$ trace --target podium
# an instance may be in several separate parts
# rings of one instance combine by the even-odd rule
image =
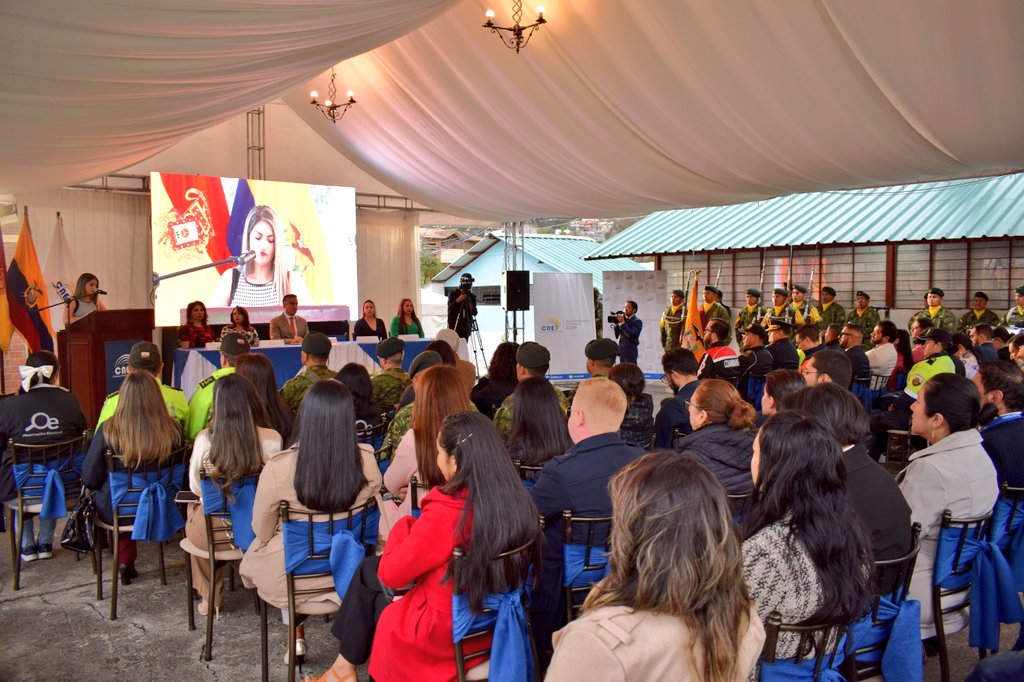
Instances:
[[[67,388],[79,399],[88,425],[93,429],[108,390],[108,379],[120,381],[125,373],[127,349],[109,358],[107,342],[152,340],[154,326],[154,309],[128,309],[96,311],[71,324],[57,335],[58,355],[61,366],[60,373],[61,385]]]

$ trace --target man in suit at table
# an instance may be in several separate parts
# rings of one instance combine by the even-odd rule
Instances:
[[[270,321],[270,340],[283,340],[289,344],[300,344],[308,331],[308,325],[305,319],[297,315],[298,305],[297,295],[289,294],[283,297],[283,313]]]

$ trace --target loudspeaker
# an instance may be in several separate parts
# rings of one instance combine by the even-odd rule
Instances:
[[[505,307],[506,311],[526,311],[530,309],[529,271],[525,270],[514,270],[506,272],[506,303]]]

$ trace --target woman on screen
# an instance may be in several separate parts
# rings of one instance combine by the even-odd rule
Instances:
[[[65,310],[65,325],[76,321],[97,310],[106,310],[106,306],[100,298],[98,278],[91,273],[82,273],[78,279],[74,291],[73,298],[66,302],[67,306]]]
[[[285,294],[295,294],[301,301],[312,303],[308,290],[300,274],[292,270],[294,256],[285,239],[280,217],[274,209],[265,205],[256,205],[246,216],[241,253],[254,252],[253,260],[244,265],[244,275],[236,268],[231,268],[223,273],[213,293],[211,306],[222,307],[240,305],[254,307],[277,307]]]
[[[398,314],[393,318],[390,324],[390,335],[393,337],[409,334],[415,334],[422,338],[424,337],[423,328],[415,312],[412,300],[405,297],[400,303],[398,310]]]
[[[368,299],[362,303],[362,317],[354,323],[354,337],[357,338],[361,336],[375,336],[382,340],[388,337],[388,331],[382,319],[376,317],[376,312],[375,303]]]

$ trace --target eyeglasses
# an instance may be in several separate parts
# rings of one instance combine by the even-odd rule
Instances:
[[[697,405],[693,402],[689,400],[684,400],[684,404],[687,409],[692,409],[700,411],[704,409]]]
[[[670,378],[668,374],[664,374],[661,378],[660,380],[663,384],[668,385],[670,384]]]
[[[806,375],[817,374],[821,373],[819,371],[811,369],[805,369],[800,369],[799,371],[801,375]]]

